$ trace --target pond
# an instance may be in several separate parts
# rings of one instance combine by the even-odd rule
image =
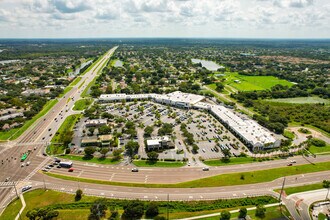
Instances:
[[[0,64],[5,64],[12,63],[20,61],[21,60],[2,60],[4,61],[0,61]]]
[[[197,59],[191,59],[192,63],[196,64],[197,63],[201,63],[202,65],[202,67],[204,67],[209,70],[211,71],[215,71],[219,69],[220,68],[224,68],[224,67],[219,65],[212,61]]]
[[[114,64],[114,67],[123,67],[123,62],[120,60],[116,60]]]

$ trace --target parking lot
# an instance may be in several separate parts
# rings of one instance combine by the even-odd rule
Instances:
[[[105,111],[111,114],[122,117],[130,121],[136,122],[137,127],[143,123],[143,127],[148,126],[153,126],[154,130],[151,136],[157,136],[157,133],[160,127],[156,125],[160,121],[163,123],[169,123],[173,125],[174,131],[180,132],[180,123],[185,123],[189,132],[193,134],[196,143],[199,148],[198,153],[194,155],[184,147],[184,144],[179,141],[179,137],[177,133],[173,133],[174,139],[175,149],[162,151],[159,156],[160,159],[175,159],[179,160],[191,154],[192,157],[206,159],[214,159],[223,157],[223,154],[221,150],[226,148],[230,150],[232,154],[239,155],[240,151],[240,147],[244,145],[213,117],[209,113],[191,109],[190,110],[171,107],[151,102],[146,101],[142,102],[129,102],[125,103],[125,106],[120,103],[115,103],[103,104]],[[126,144],[127,140],[123,137],[121,140],[122,145]],[[146,157],[146,153],[142,151],[140,157]],[[138,140],[138,136],[134,138],[141,143],[145,140]]]

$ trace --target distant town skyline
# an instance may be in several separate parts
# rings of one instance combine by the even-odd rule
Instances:
[[[125,37],[129,38],[140,37],[192,38],[330,38],[330,2],[326,0],[110,0],[0,0],[0,38],[115,38]]]

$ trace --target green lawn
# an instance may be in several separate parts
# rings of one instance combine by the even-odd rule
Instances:
[[[52,173],[44,173],[47,175],[58,178],[69,180],[85,182],[103,184],[110,185],[127,186],[136,187],[159,188],[186,188],[209,187],[227,186],[236,185],[252,184],[255,183],[268,182],[284,176],[296,175],[305,173],[309,173],[329,170],[330,162],[324,162],[322,163],[318,163],[314,165],[310,164],[296,166],[277,168],[265,170],[224,174],[191,181],[174,184],[153,184],[135,183],[115,182],[82,178],[73,177],[69,176],[56,174]]]
[[[328,144],[324,147],[319,147],[312,145],[310,148],[309,146],[309,151],[315,154],[319,154],[330,153],[330,144]]]
[[[80,118],[81,114],[74,114],[76,115],[71,115],[67,117],[58,130],[55,134],[51,141],[52,143],[47,150],[48,153],[53,154],[62,154],[64,149],[63,146],[57,145],[57,144],[58,143],[62,143],[61,141],[61,137],[67,132],[72,131],[73,128],[77,120]],[[53,144],[56,143],[56,144],[56,145]]]
[[[27,211],[31,210],[34,208],[41,208],[50,207],[59,211],[59,215],[57,219],[87,219],[89,213],[90,213],[89,209],[93,201],[99,198],[97,197],[83,195],[81,201],[75,201],[73,194],[58,192],[50,190],[37,189],[23,194],[27,205],[21,216],[23,220],[29,220],[26,216]],[[234,210],[239,209],[241,204],[245,204],[245,207],[251,207],[260,202],[263,204],[273,203],[277,201],[270,197],[257,197],[245,199],[220,200],[208,201],[197,201],[183,202],[179,201],[175,202],[170,202],[169,206],[167,202],[160,201],[156,202],[158,204],[160,216],[166,216],[167,211],[167,207],[169,207],[169,214],[170,219],[174,219],[186,217],[198,216],[213,213],[221,212],[221,210]],[[1,218],[2,219],[14,219],[13,216],[16,216],[14,211],[20,209],[13,201],[7,208]],[[125,200],[107,199],[108,203],[115,206],[120,214],[123,212],[123,205],[127,204]],[[109,217],[109,210],[107,210],[107,217]],[[146,200],[145,205],[147,206],[148,202]],[[272,209],[267,207],[267,211]]]
[[[61,98],[70,91],[73,87],[71,86],[67,86],[59,96],[59,98]]]
[[[17,215],[19,211],[22,207],[22,204],[20,199],[16,199],[10,203],[7,208],[6,208],[1,216],[1,219],[15,219],[15,218]]]
[[[78,84],[82,78],[81,77],[77,77],[74,81],[71,82],[69,86],[74,86]]]
[[[119,160],[115,160],[112,158],[100,158],[94,157],[90,159],[82,156],[72,155],[63,155],[58,157],[71,160],[87,162],[91,163],[104,164],[117,164],[121,161]]]
[[[284,189],[286,194],[288,195],[301,192],[309,191],[314,190],[321,189],[323,188],[323,184],[321,183],[315,183],[317,184],[302,185],[304,186],[289,187]],[[278,189],[275,191],[279,192],[282,190]]]
[[[20,136],[23,133],[36,121],[41,117],[45,115],[58,101],[57,99],[53,99],[55,100],[51,100],[46,103],[41,111],[31,119],[28,121],[24,123],[24,125],[20,128],[18,128],[12,129],[8,131],[4,131],[0,132],[0,140],[14,140]]]
[[[295,138],[295,134],[294,133],[287,130],[284,130],[283,136],[290,139],[294,139]]]
[[[203,163],[209,166],[223,166],[227,165],[242,164],[255,162],[257,161],[250,157],[236,157],[238,158],[233,157],[232,159],[231,157],[229,162],[223,162],[223,161],[219,159],[215,160],[207,160],[203,161]]]
[[[270,207],[266,208],[266,214],[264,218],[259,218],[255,216],[255,210],[249,210],[248,213],[249,217],[253,220],[272,220],[283,217],[280,211],[280,210],[279,206],[273,206],[275,207]],[[206,218],[200,218],[200,220],[219,220],[220,214],[220,212],[218,216],[217,216]],[[231,216],[231,220],[237,220],[238,216],[238,213],[232,213]],[[284,206],[283,205],[282,209],[285,214],[288,215],[288,212]]]
[[[94,78],[87,86],[81,94],[81,97],[86,97],[90,94],[88,94],[90,88],[95,84],[97,77],[96,75]]]
[[[287,103],[304,104],[314,104],[321,103],[330,104],[330,101],[326,99],[323,99],[319,97],[314,97],[314,96],[312,97],[301,97],[291,98],[273,99],[268,99],[265,101],[276,102]]]
[[[186,163],[184,162],[170,162],[160,161],[154,162],[156,163],[146,160],[135,160],[134,159],[133,164],[139,167],[181,167],[186,165]]]
[[[251,76],[239,75],[238,73],[234,72],[226,72],[226,76],[225,77],[226,79],[225,84],[227,84],[231,86],[240,91],[247,91],[262,90],[269,89],[275,85],[278,84],[289,86],[289,87],[293,85],[293,83],[271,76]],[[235,82],[235,80],[239,80],[239,83]]]
[[[84,110],[92,103],[92,99],[81,99],[77,101],[76,101],[74,105],[73,110],[77,110],[80,111]]]

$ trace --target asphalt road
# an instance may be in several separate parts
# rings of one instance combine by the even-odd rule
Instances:
[[[143,199],[166,200],[168,195],[170,195],[170,200],[197,200],[208,199],[229,198],[264,195],[270,195],[279,196],[271,190],[281,187],[283,178],[268,182],[256,184],[206,188],[179,188],[145,188],[125,187],[84,183],[62,180],[46,176],[38,172],[43,166],[52,161],[52,157],[45,157],[41,155],[45,147],[67,116],[74,113],[70,110],[73,106],[75,101],[80,100],[82,92],[93,79],[96,75],[96,73],[112,54],[116,47],[110,50],[102,60],[90,71],[83,76],[81,81],[70,91],[47,113],[47,115],[41,118],[27,131],[16,141],[7,143],[0,154],[0,171],[0,209],[5,205],[6,198],[14,193],[13,188],[9,186],[10,184],[2,182],[8,177],[11,177],[10,181],[16,183],[18,189],[27,184],[31,184],[35,187],[45,187],[51,189],[73,193],[78,188],[82,188],[85,194],[104,196],[114,198],[134,198]],[[329,154],[315,158],[309,158],[297,157],[286,160],[277,160],[257,163],[217,167],[211,167],[209,171],[202,171],[200,167],[166,168],[140,168],[138,173],[131,172],[132,166],[116,166],[108,165],[88,164],[81,162],[74,162],[74,172],[69,174],[65,168],[58,169],[54,168],[51,172],[87,178],[99,179],[122,182],[149,183],[174,183],[192,180],[225,173],[240,172],[267,169],[286,166],[290,160],[294,159],[298,162],[294,165],[318,162],[329,161],[330,157]],[[330,171],[321,172],[287,177],[286,186],[291,186],[307,184],[319,182],[329,177]],[[32,151],[27,160],[32,162],[29,166],[21,167],[20,156],[30,148]],[[37,150],[32,150],[35,146]]]
[[[2,146],[0,154],[0,186],[4,184],[3,182],[8,177],[10,177],[10,181],[16,182],[21,181],[25,182],[27,180],[51,160],[51,158],[42,156],[44,149],[51,140],[53,136],[68,115],[73,114],[70,110],[74,105],[75,101],[81,98],[81,94],[83,91],[93,79],[102,66],[110,57],[117,48],[116,46],[106,53],[100,61],[88,72],[83,76],[79,83],[70,90],[66,95],[61,98],[58,98],[58,101],[52,109],[44,116],[39,119],[25,132],[15,141],[10,141]],[[20,159],[23,154],[28,151],[28,149],[32,150],[25,162],[29,161],[32,163],[28,166],[21,167]],[[0,208],[3,208],[5,199],[7,195],[3,192],[1,193],[5,194],[0,197]]]

